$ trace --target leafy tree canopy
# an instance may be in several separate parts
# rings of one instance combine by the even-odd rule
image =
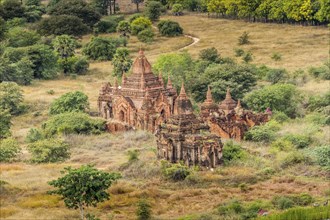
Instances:
[[[21,110],[21,105],[23,101],[23,97],[21,88],[15,83],[13,82],[1,82],[0,85],[0,109],[6,111],[6,110],[12,115],[16,115],[20,113],[22,109]]]
[[[76,92],[70,92],[63,95],[52,103],[50,107],[50,114],[55,115],[55,114],[59,114],[67,112],[85,112],[89,107],[88,96],[83,93],[79,91],[74,91]]]

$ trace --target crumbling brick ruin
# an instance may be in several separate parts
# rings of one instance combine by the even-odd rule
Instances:
[[[109,83],[105,83],[102,87],[99,94],[98,103],[99,112],[102,117],[108,120],[107,128],[110,132],[125,131],[132,129],[140,129],[155,132],[157,139],[158,157],[163,158],[172,162],[184,161],[188,165],[200,165],[208,167],[215,167],[221,163],[222,151],[222,144],[220,138],[232,138],[237,140],[241,140],[248,128],[265,122],[269,119],[267,114],[255,114],[242,108],[240,101],[237,102],[231,98],[229,88],[227,91],[226,98],[218,105],[213,102],[210,88],[208,88],[206,99],[201,106],[200,118],[194,114],[191,102],[187,96],[183,84],[179,96],[178,95],[169,78],[166,87],[165,87],[162,75],[156,76],[152,73],[151,66],[141,49],[132,67],[132,73],[128,78],[123,74],[121,87],[116,80],[113,86]]]
[[[210,86],[207,92],[206,99],[201,107],[201,117],[208,123],[211,132],[223,138],[230,139],[228,138],[234,139],[238,141],[242,140],[246,131],[250,128],[254,126],[262,124],[268,121],[270,115],[265,113],[260,113],[256,114],[251,111],[243,109],[241,105],[240,100],[236,101],[232,99],[229,88],[227,89],[226,98],[217,106],[213,101]]]

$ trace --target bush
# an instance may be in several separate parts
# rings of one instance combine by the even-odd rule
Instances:
[[[266,77],[266,79],[267,81],[272,83],[273,84],[279,83],[280,82],[284,82],[285,80],[288,76],[288,74],[286,70],[284,69],[271,69],[271,70],[267,72]]]
[[[76,74],[81,75],[85,74],[88,70],[89,64],[88,59],[87,61],[86,57],[78,57],[74,56],[66,59],[59,59],[58,61],[59,67],[67,73],[72,73]]]
[[[282,60],[282,55],[279,53],[273,53],[271,57],[271,59],[275,60],[273,61],[278,61]]]
[[[302,163],[309,164],[310,164],[311,160],[310,158],[306,156],[301,152],[298,151],[294,151],[289,153],[281,160],[281,167],[283,168],[287,168],[287,167]]]
[[[10,162],[14,159],[20,154],[21,150],[20,146],[19,148],[18,142],[14,139],[12,138],[8,138],[6,139],[0,140],[0,162]]]
[[[169,37],[177,36],[182,35],[183,31],[183,30],[180,26],[178,22],[173,21],[169,20],[163,20],[159,22],[157,26],[161,35]]]
[[[246,63],[248,63],[252,61],[253,60],[253,56],[252,52],[249,51],[247,52],[243,55],[242,60]]]
[[[189,168],[181,164],[172,164],[166,161],[162,161],[162,172],[164,176],[168,179],[175,181],[181,181],[185,179],[190,173]]]
[[[271,147],[272,147],[281,151],[289,151],[293,150],[294,146],[293,146],[292,142],[291,142],[287,140],[279,139],[271,143]]]
[[[210,48],[204,49],[199,52],[199,57],[200,59],[214,63],[216,63],[220,61],[220,55],[218,54],[218,50],[214,47]]]
[[[218,209],[219,214],[222,215],[239,214],[243,212],[244,210],[244,209],[240,201],[237,200],[233,200],[228,203],[220,206]]]
[[[0,85],[0,110],[8,111],[11,115],[17,115],[22,112],[23,108],[22,104],[23,100],[22,90],[21,89],[16,83],[12,82],[1,82]]]
[[[151,217],[151,207],[149,203],[144,199],[140,199],[137,205],[137,209],[136,213],[137,217],[138,220],[149,220]]]
[[[144,15],[139,13],[136,13],[134,14],[130,16],[129,15],[128,21],[130,24],[135,20],[138,18],[143,17],[144,17]]]
[[[152,29],[146,29],[141,31],[140,31],[137,36],[137,37],[141,42],[148,43],[152,42],[154,37],[154,33],[153,33]]]
[[[105,17],[100,21],[95,24],[94,27],[98,33],[112,33],[116,32],[116,30],[120,22],[124,20],[124,17],[122,16],[108,16],[106,17]]]
[[[329,145],[325,145],[323,146],[315,147],[314,152],[316,159],[317,164],[329,171],[330,171],[330,147]]]
[[[131,26],[131,31],[133,35],[139,35],[137,34],[143,30],[147,29],[151,29],[152,27],[152,23],[148,18],[144,17],[140,17],[136,18],[136,19],[132,21]]]
[[[21,47],[30,46],[37,43],[41,38],[39,34],[38,34],[34,31],[29,30],[25,28],[17,27],[10,29],[7,34],[8,42],[8,47]]]
[[[320,113],[316,112],[315,112],[313,113],[311,113],[305,116],[306,120],[309,122],[314,123],[314,124],[323,126],[326,125],[330,125],[330,116]]]
[[[276,120],[274,121],[281,123],[285,122],[289,120],[289,118],[285,113],[278,111],[274,111],[276,112],[273,112],[272,116],[272,120]]]
[[[84,113],[70,112],[56,115],[47,120],[42,126],[45,137],[51,137],[58,134],[99,134],[105,130],[105,121],[100,119],[94,119]]]
[[[249,39],[250,37],[248,32],[243,32],[243,34],[239,37],[238,42],[239,45],[249,44],[250,43]]]
[[[79,18],[75,16],[67,15],[60,15],[58,16],[51,16],[47,18],[42,19],[38,26],[38,30],[40,34],[45,35],[62,35],[64,34],[77,36],[81,36],[89,32],[89,27],[83,23],[83,21]]]
[[[257,142],[270,142],[274,140],[276,135],[276,133],[274,132],[278,131],[278,128],[276,124],[274,125],[271,123],[267,123],[267,124],[259,126],[256,126],[252,128],[247,132],[245,134],[244,138],[247,140],[249,140]]]
[[[282,209],[282,210],[290,208],[294,206],[294,202],[291,198],[283,196],[275,196],[272,200],[273,205],[280,209]]]
[[[130,150],[126,153],[128,153],[128,161],[129,163],[139,160],[138,155],[139,157],[139,151],[137,150]]]
[[[154,21],[158,20],[161,14],[162,8],[162,6],[160,2],[156,1],[148,1],[144,10],[145,15],[152,21]]]
[[[294,201],[296,205],[302,206],[306,206],[311,204],[314,200],[314,199],[311,195],[306,193],[302,193],[302,194],[295,196],[293,196],[293,201]]]
[[[59,98],[52,102],[51,106],[50,107],[50,114],[55,115],[55,114],[59,114],[67,112],[84,112],[88,110],[89,108],[89,104],[87,95],[79,91],[74,91],[76,92],[70,92],[63,95]]]
[[[35,163],[49,163],[60,162],[65,161],[65,160],[70,158],[69,145],[60,140],[52,139],[47,139],[38,141],[32,143],[27,146],[28,151],[32,154],[32,158],[31,161]]]
[[[183,15],[183,8],[182,4],[181,4],[175,3],[177,4],[173,4],[172,9],[173,14],[177,16],[179,16]]]
[[[89,58],[95,60],[105,61],[106,60],[112,60],[113,57],[116,51],[116,48],[119,47],[121,43],[119,39],[111,38],[93,37],[89,43],[85,45],[83,49],[83,53]]]
[[[296,148],[305,148],[309,146],[312,142],[312,140],[309,136],[298,134],[289,134],[285,136],[284,135],[284,140],[290,141]]]
[[[4,110],[0,108],[0,139],[8,137],[11,135],[10,129],[11,125],[11,113],[10,115],[9,110]]]
[[[330,80],[330,63],[328,63],[330,62],[326,63],[322,66],[318,67],[311,67],[309,70],[309,72],[313,77],[325,80]]]
[[[0,17],[1,17],[6,20],[12,19],[16,17],[24,17],[24,8],[20,1],[18,0],[8,0],[4,1],[1,1],[0,10]]]
[[[321,96],[311,96],[309,99],[308,103],[308,107],[307,107],[309,111],[312,111],[325,112],[327,106],[330,106],[330,91],[325,94]]]
[[[240,145],[236,144],[235,145],[233,141],[230,141],[226,142],[223,148],[223,160],[226,165],[232,161],[239,160],[237,159],[242,159],[244,156],[244,152],[241,147]]]
[[[265,111],[269,107],[274,111],[280,111],[284,113],[290,117],[295,117],[297,114],[298,105],[301,99],[300,95],[294,85],[286,84],[276,84],[274,85],[266,86],[261,89],[253,91],[245,96],[244,101],[248,106],[252,110],[260,112]]]
[[[26,137],[25,142],[30,143],[31,143],[44,139],[44,135],[43,135],[42,131],[38,130],[40,129],[31,128],[28,133]]]
[[[245,51],[243,49],[239,48],[238,48],[234,50],[235,54],[236,57],[240,57],[244,55],[245,53]]]
[[[31,61],[26,57],[24,57],[20,60],[16,62],[12,62],[8,59],[4,57],[4,58],[0,60],[0,82],[3,81],[8,81],[15,82],[20,85],[29,85],[31,82],[33,78],[33,65]]]

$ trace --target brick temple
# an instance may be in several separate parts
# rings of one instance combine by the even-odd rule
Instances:
[[[200,165],[208,167],[215,167],[221,163],[222,151],[222,147],[221,138],[229,138],[240,140],[243,138],[245,132],[251,127],[262,124],[268,120],[268,114],[256,114],[250,111],[243,109],[239,101],[232,99],[228,88],[226,97],[219,105],[213,102],[210,86],[206,95],[206,100],[202,103],[199,117],[194,114],[191,102],[187,95],[183,83],[179,96],[169,77],[166,86],[161,75],[157,76],[153,74],[151,66],[141,49],[138,56],[135,60],[132,67],[132,74],[127,77],[123,74],[121,87],[116,80],[113,86],[109,83],[105,83],[100,90],[98,101],[98,105],[100,116],[108,120],[107,127],[110,132],[137,129],[147,130],[155,133],[157,138],[158,157],[174,162],[183,161],[187,165]]]

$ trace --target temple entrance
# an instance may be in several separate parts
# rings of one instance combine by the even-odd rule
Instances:
[[[125,114],[123,110],[122,109],[119,113],[119,120],[123,122],[125,122]]]

